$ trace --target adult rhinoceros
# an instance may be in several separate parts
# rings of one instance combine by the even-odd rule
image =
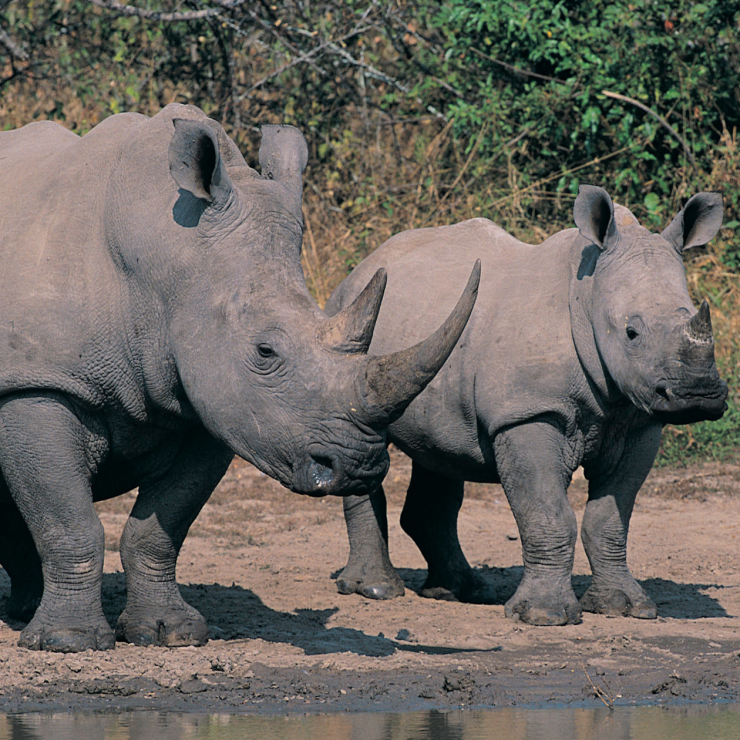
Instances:
[[[299,493],[365,492],[378,485],[388,468],[384,430],[441,367],[463,328],[475,299],[477,271],[445,326],[419,346],[382,358],[365,357],[385,285],[384,273],[377,274],[354,304],[331,320],[319,310],[306,289],[300,263],[302,174],[308,158],[305,140],[294,127],[265,126],[259,155],[262,177],[249,167],[221,127],[197,109],[173,104],[151,119],[134,113],[112,116],[81,138],[48,121],[0,134],[0,265],[0,561],[11,577],[10,616],[31,621],[20,634],[21,646],[60,651],[112,648],[115,639],[101,608],[104,533],[92,503],[139,486],[139,494],[120,544],[129,597],[116,629],[117,638],[139,644],[202,644],[207,638],[206,620],[180,597],[175,580],[176,559],[185,534],[236,453]]]
[[[604,189],[583,185],[574,205],[576,228],[557,233],[536,247],[518,241],[487,219],[474,219],[457,225],[399,233],[374,252],[336,289],[326,309],[330,313],[348,304],[375,269],[386,267],[390,283],[369,352],[388,353],[423,335],[453,302],[450,288],[456,287],[473,255],[482,257],[485,277],[475,311],[456,349],[438,376],[390,428],[389,438],[413,459],[412,476],[400,523],[428,561],[428,576],[422,595],[481,602],[491,598],[482,579],[470,568],[459,545],[456,526],[465,480],[502,483],[520,530],[525,574],[505,613],[532,624],[549,625],[579,622],[582,610],[654,618],[657,608],[630,574],[626,560],[627,531],[635,497],[654,461],[664,422],[678,424],[722,417],[728,387],[719,377],[714,360],[709,308],[705,301],[697,313],[688,295],[682,252],[711,240],[721,226],[722,202],[718,194],[701,193],[692,197],[661,235],[651,234],[625,207],[614,206]],[[339,591],[386,599],[403,593],[403,585],[388,560],[384,494],[380,487],[372,495],[344,500],[351,550],[348,565],[338,579]],[[589,481],[589,498],[582,524],[582,538],[593,572],[592,584],[579,603],[570,584],[577,522],[565,495],[573,472],[581,464]]]

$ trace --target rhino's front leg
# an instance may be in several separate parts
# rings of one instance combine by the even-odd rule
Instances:
[[[176,582],[176,562],[184,539],[191,525],[226,471],[233,456],[231,451],[200,427],[187,434],[173,463],[164,476],[140,485],[138,497],[122,534],[120,550],[127,586],[127,604],[116,625],[116,639],[138,645],[160,645],[172,647],[205,644],[208,639],[208,627],[202,615],[183,600]]]
[[[659,447],[662,426],[652,425],[632,433],[626,440],[624,451],[616,468],[591,478],[589,484],[589,497],[582,523],[582,540],[591,565],[593,576],[592,584],[581,599],[581,606],[585,611],[604,614],[630,616],[646,619],[657,618],[657,607],[632,576],[627,566],[627,539],[630,519],[636,496],[651,468]]]
[[[498,434],[494,440],[495,457],[500,478],[517,523],[521,537],[524,566],[524,576],[517,590],[505,606],[505,615],[535,625],[561,625],[578,623],[581,618],[581,609],[572,588],[571,578],[577,529],[576,517],[565,495],[572,471],[567,440],[555,425],[545,422],[536,422],[513,427]]]
[[[33,618],[21,633],[19,646],[62,652],[76,652],[88,649],[109,649],[114,647],[114,635],[102,612],[101,589],[104,549],[104,532],[93,506],[91,483],[91,470],[94,464],[89,447],[90,433],[64,398],[53,394],[24,395],[5,398],[0,406],[0,466],[11,494],[33,538],[40,558],[44,585],[42,598]]]
[[[391,562],[388,550],[388,533],[385,494],[382,485],[369,495],[361,496],[346,496],[343,500],[344,511],[350,547],[349,559],[347,564],[337,579],[337,588],[340,594],[357,593],[368,598],[382,600],[391,599],[404,594],[404,584]]]

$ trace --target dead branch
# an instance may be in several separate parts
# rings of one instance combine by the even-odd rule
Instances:
[[[25,51],[8,33],[1,29],[0,30],[0,43],[5,47],[12,57],[25,61],[29,58],[27,53]]]
[[[696,165],[696,161],[686,141],[680,135],[664,118],[644,104],[630,97],[602,89],[602,94],[610,98],[626,102],[644,111],[656,119],[682,146],[687,157],[693,165]]]
[[[116,0],[89,0],[93,5],[103,9],[109,10],[123,16],[134,17],[155,21],[172,22],[204,19],[218,15],[224,7],[234,7],[244,1],[230,3],[215,1],[221,8],[209,8],[195,11],[177,12],[165,12],[142,9],[120,3]]]

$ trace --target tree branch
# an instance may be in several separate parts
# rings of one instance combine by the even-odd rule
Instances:
[[[5,47],[12,57],[22,60],[28,60],[28,55],[24,49],[6,32],[0,28],[0,43]]]
[[[632,98],[606,90],[602,90],[601,93],[607,97],[629,103],[634,106],[639,108],[653,117],[682,145],[686,156],[690,161],[692,165],[696,166],[696,161],[687,143],[673,127],[660,115],[642,103]]]
[[[170,22],[196,20],[217,16],[222,10],[215,8],[210,8],[196,11],[176,12],[165,12],[146,10],[123,4],[115,0],[88,0],[94,5],[100,8],[112,11],[122,16],[137,17],[148,20]],[[214,0],[221,8],[232,8],[244,1],[238,0],[233,2]]]

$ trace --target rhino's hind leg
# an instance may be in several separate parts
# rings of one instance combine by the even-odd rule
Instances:
[[[93,507],[90,477],[89,457],[86,453],[89,431],[63,399],[52,394],[9,396],[0,406],[0,465],[9,489],[38,548],[44,581],[43,597],[32,619],[20,634],[19,646],[61,652],[77,652],[89,649],[111,649],[114,645],[114,635],[103,614],[101,596],[104,543],[103,528]]]
[[[388,550],[388,534],[386,508],[386,500],[383,488],[381,486],[369,495],[361,496],[346,496],[343,501],[344,511],[350,546],[348,563],[337,578],[337,588],[340,594],[357,593],[368,598],[384,600],[404,595],[404,584],[391,562]]]
[[[117,640],[140,645],[156,645],[174,647],[206,644],[208,637],[208,628],[204,617],[181,597],[176,581],[176,564],[180,549],[189,528],[227,469],[234,454],[200,427],[186,436],[172,465],[164,476],[141,485],[136,502],[121,538],[120,549],[127,584],[127,604],[116,625]]]
[[[662,426],[657,425],[639,429],[627,438],[622,456],[615,469],[591,478],[589,485],[589,498],[583,518],[581,536],[593,573],[592,584],[580,600],[584,611],[617,616],[629,616],[645,619],[657,618],[657,607],[630,573],[627,563],[627,539],[630,519],[636,495],[650,470],[659,446]]]
[[[433,472],[414,462],[410,484],[401,517],[401,526],[417,545],[428,564],[428,576],[420,592],[423,597],[472,603],[494,603],[497,599],[497,590],[470,566],[461,548],[457,531],[458,514],[463,502],[465,481],[449,478]]]
[[[557,426],[543,421],[512,427],[498,434],[494,441],[497,468],[520,532],[524,565],[524,575],[514,595],[505,605],[505,615],[536,626],[575,624],[581,621],[581,609],[572,587],[571,578],[577,529],[576,517],[565,495],[572,470],[567,440]]]
[[[40,558],[32,537],[16,506],[7,492],[2,491],[3,485],[0,481],[0,564],[6,570],[11,581],[11,592],[5,606],[8,618],[23,622],[30,622],[40,603],[43,593],[43,577]]]

